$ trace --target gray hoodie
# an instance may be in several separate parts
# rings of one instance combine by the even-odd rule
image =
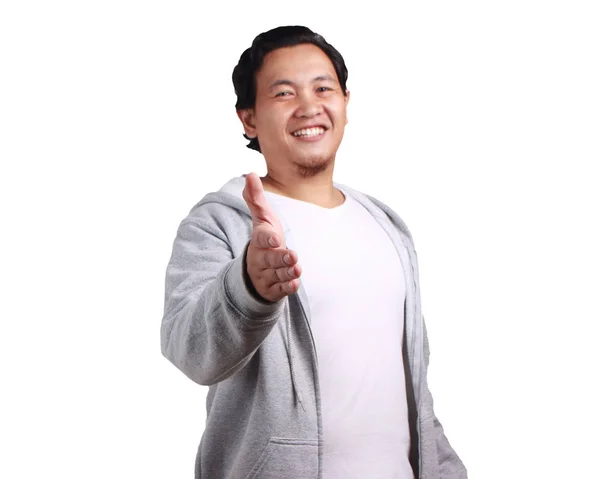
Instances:
[[[251,215],[242,195],[246,175],[232,179],[217,192],[207,194],[179,225],[166,273],[165,306],[161,329],[161,345],[164,356],[196,383],[208,386],[206,424],[196,458],[195,479],[321,479],[323,440],[317,354],[312,334],[309,304],[302,283],[298,292],[275,303],[264,301],[253,292],[245,267],[245,258],[252,231]],[[406,285],[404,358],[412,444],[410,458],[417,479],[467,479],[467,471],[445,436],[443,429],[433,410],[433,401],[427,383],[429,352],[426,331],[421,311],[417,260],[412,238],[405,224],[390,208],[374,198],[334,182],[336,187],[362,204],[388,233],[402,261]],[[285,218],[280,218],[286,238],[289,231]]]

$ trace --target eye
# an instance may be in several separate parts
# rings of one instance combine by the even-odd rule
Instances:
[[[333,91],[333,89],[329,87],[323,86],[316,89],[320,92],[331,91]]]
[[[277,97],[288,95],[292,93],[288,91],[280,91],[282,92],[279,92],[274,96]]]

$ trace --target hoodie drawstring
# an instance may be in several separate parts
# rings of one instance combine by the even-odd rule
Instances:
[[[291,330],[291,318],[289,310],[289,297],[285,304],[284,309],[286,317],[286,326],[288,354],[288,358],[290,369],[292,384],[294,395],[297,400],[304,411],[306,411],[302,399],[296,380],[294,362],[294,354],[292,349]]]

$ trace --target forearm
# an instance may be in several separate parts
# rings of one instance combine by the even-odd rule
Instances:
[[[435,431],[439,465],[439,469],[440,479],[467,479],[467,471],[463,463],[454,449],[453,449],[445,435],[443,427],[435,415],[433,419]]]
[[[189,377],[196,382],[207,385],[212,384],[224,379],[243,367],[270,332],[280,315],[283,302],[275,303],[262,302],[255,298],[243,280],[243,269],[244,257],[240,257],[230,262],[200,293],[194,292],[178,301],[170,301],[170,306],[165,312],[161,333],[162,353]]]
[[[207,385],[223,380],[244,366],[271,331],[282,311],[283,301],[272,303],[256,297],[246,280],[245,266],[248,243],[240,255],[234,257],[225,235],[207,217],[201,217],[202,223],[187,219],[182,222],[178,230],[166,274],[165,291],[165,307],[161,327],[161,347],[163,355],[195,382]]]
[[[432,433],[437,453],[437,469],[439,473],[439,479],[467,479],[467,471],[463,463],[455,451],[450,444],[446,436],[442,425],[435,414],[434,409],[433,398],[429,389],[427,378],[427,371],[429,364],[429,343],[426,326],[423,317],[424,351],[424,356],[425,366],[422,379],[422,398],[423,414],[430,419],[432,426]]]

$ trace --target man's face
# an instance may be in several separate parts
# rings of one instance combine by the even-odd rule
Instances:
[[[349,95],[344,95],[332,63],[326,54],[314,44],[304,44],[296,46],[277,49],[266,55],[262,66],[256,75],[256,101],[254,109],[239,113],[248,136],[258,137],[262,153],[270,167],[277,170],[292,168],[305,176],[310,176],[324,170],[334,161],[337,150],[341,142],[347,121],[346,110]]]

